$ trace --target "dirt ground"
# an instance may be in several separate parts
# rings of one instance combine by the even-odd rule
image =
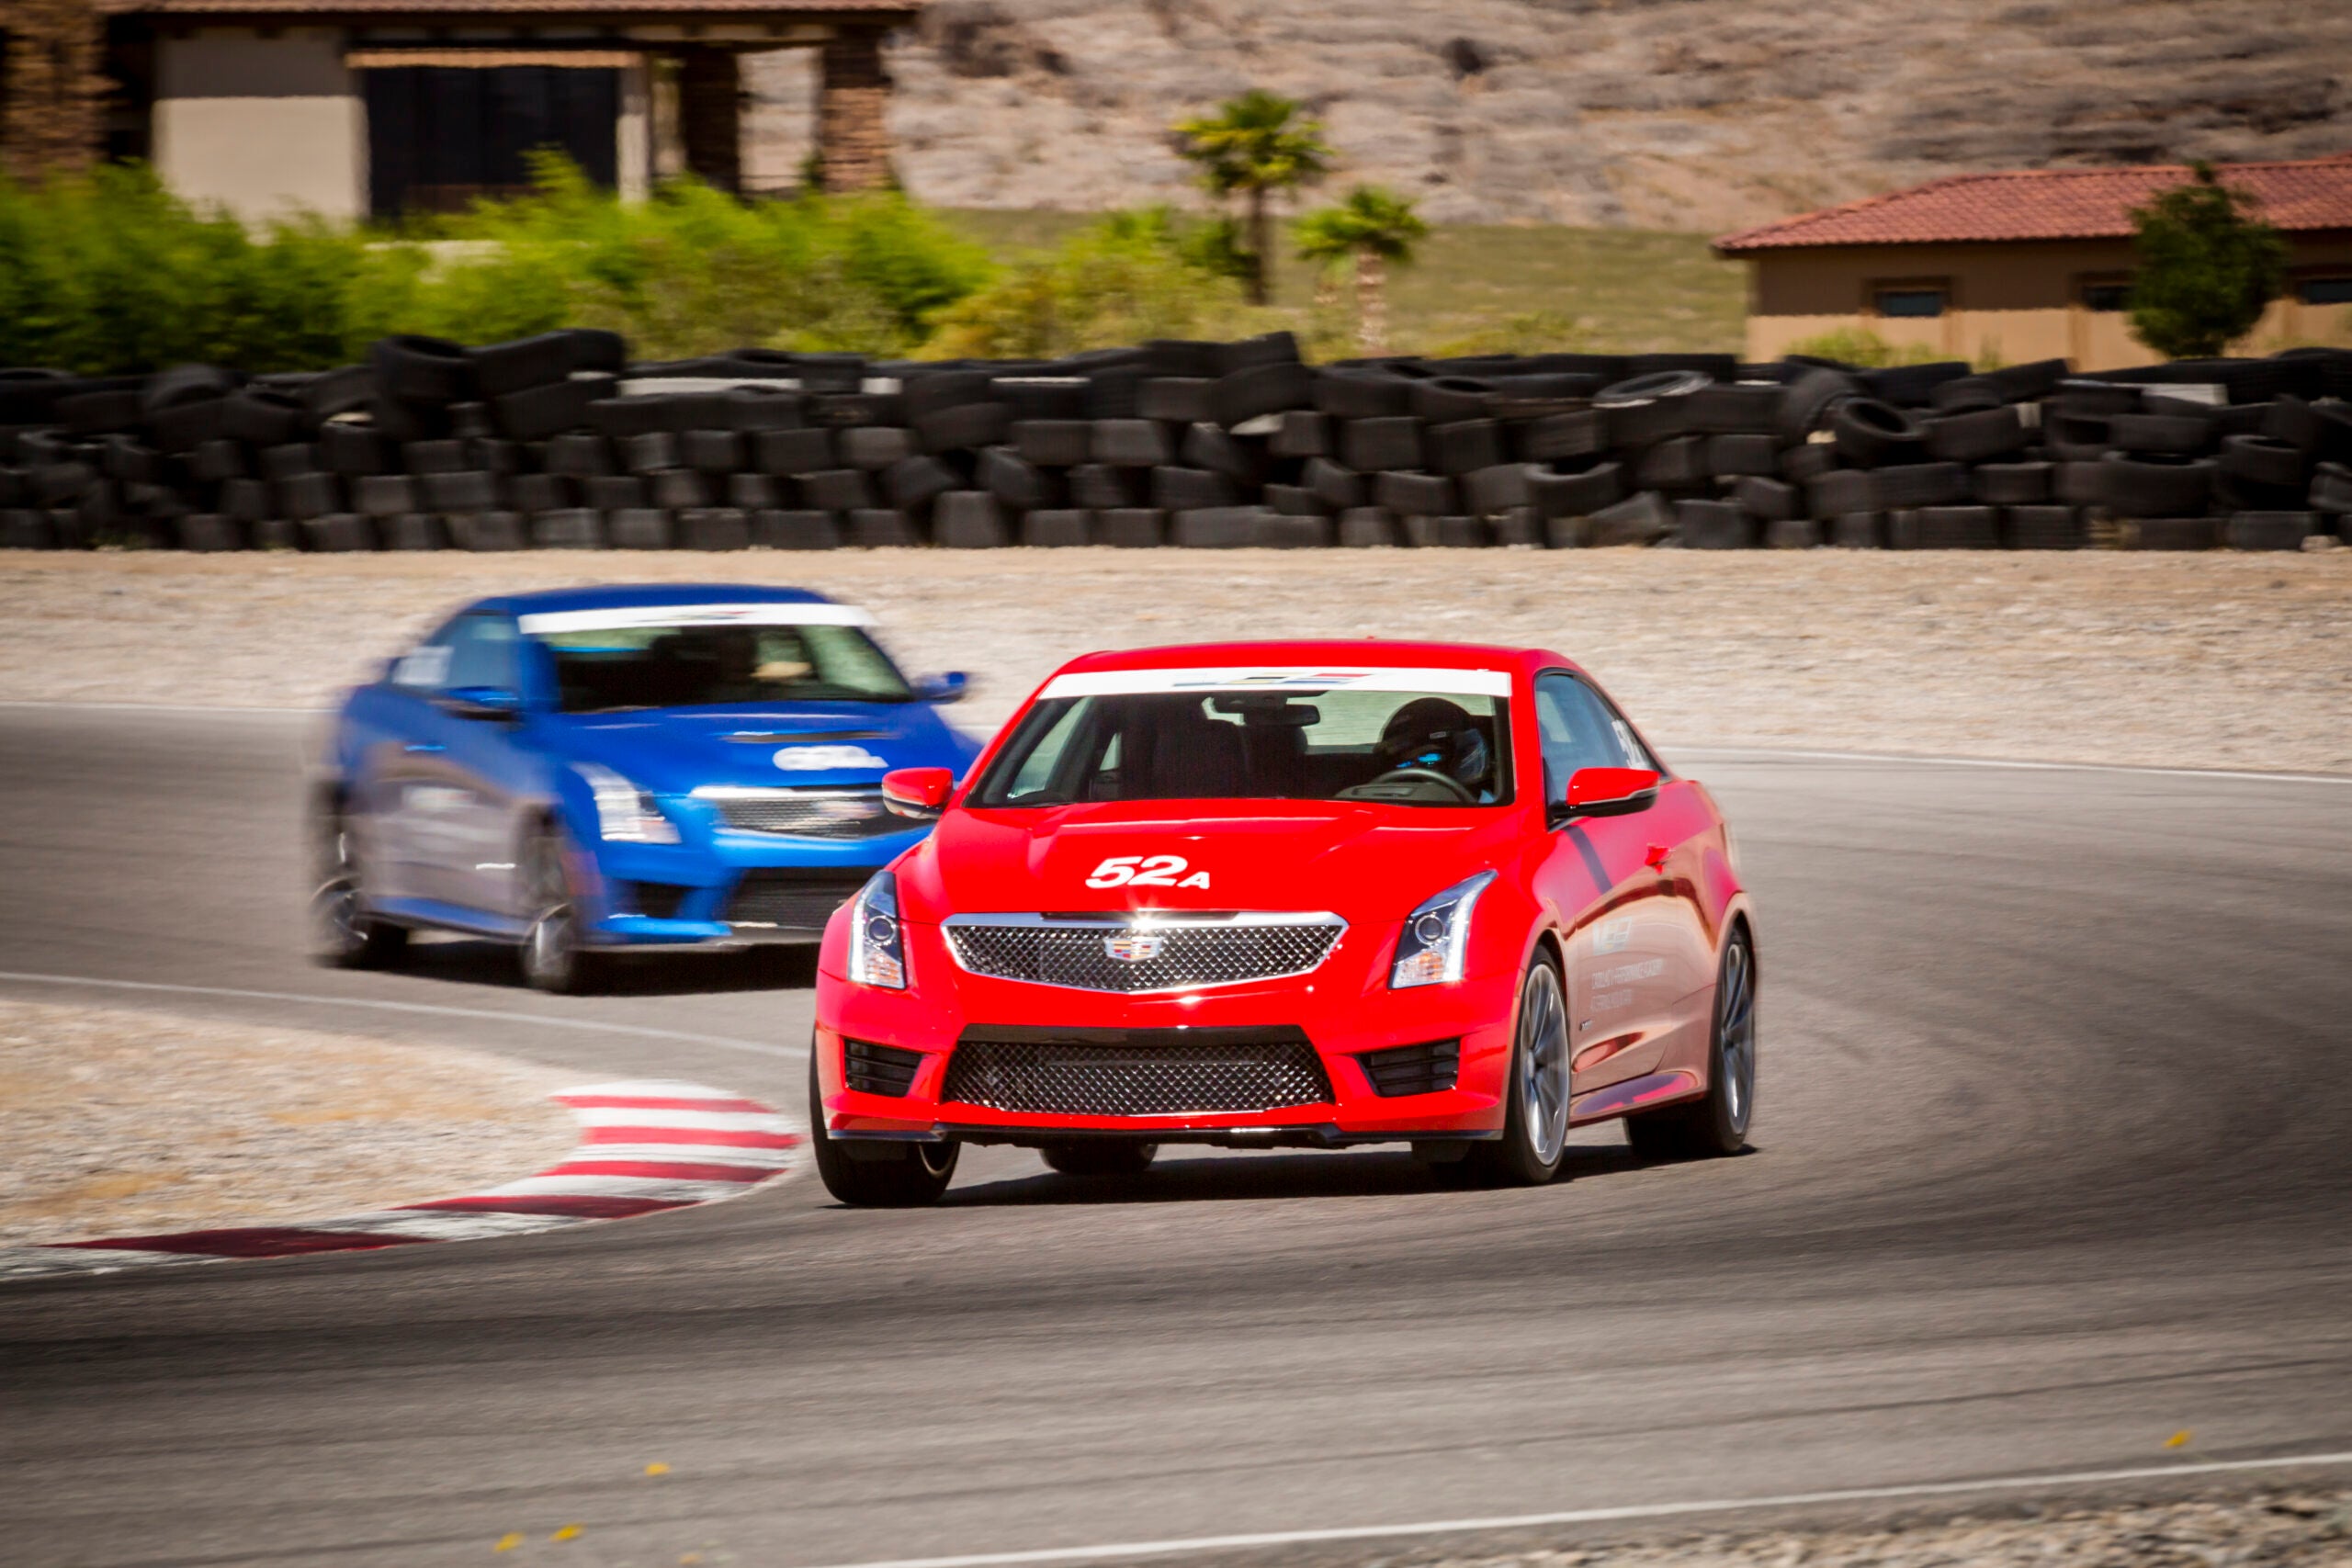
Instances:
[[[2306,1491],[2267,1490],[2250,1496],[2102,1507],[2025,1502],[2000,1511],[1883,1528],[1691,1535],[1649,1541],[1476,1558],[1391,1558],[1382,1568],[2219,1568],[2237,1564],[2264,1564],[2285,1568],[2339,1568],[2352,1561],[2352,1491],[2325,1486]]]
[[[1524,551],[1128,552],[1069,550],[294,556],[0,552],[0,700],[273,706],[322,705],[466,600],[503,591],[622,581],[786,583],[814,587],[875,609],[886,640],[912,670],[967,669],[978,684],[958,722],[991,728],[1059,660],[1093,648],[1268,636],[1421,637],[1548,645],[1597,673],[1661,749],[1735,744],[2352,773],[2352,550],[2284,554]]]
[[[546,1168],[574,1145],[574,1118],[545,1097],[571,1080],[539,1068],[473,1053],[152,1014],[0,1000],[0,1247],[254,1224],[325,1219],[497,1185]]]

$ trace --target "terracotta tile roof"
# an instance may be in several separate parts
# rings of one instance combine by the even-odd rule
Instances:
[[[109,10],[141,15],[272,17],[432,17],[522,15],[574,17],[610,17],[699,16],[803,17],[834,13],[911,17],[921,10],[922,0],[114,0]]]
[[[1795,247],[2121,237],[2132,234],[2129,209],[2192,177],[2185,165],[2154,165],[2124,168],[2017,171],[1956,175],[1722,236],[1712,243],[1718,253],[1731,254]],[[2264,218],[2282,230],[2352,229],[2352,154],[2306,161],[2216,165],[2222,182],[2257,197]]]

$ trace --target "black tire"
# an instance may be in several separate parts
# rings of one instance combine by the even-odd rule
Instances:
[[[1973,464],[2015,454],[2028,446],[2028,435],[2016,407],[1997,405],[1990,408],[1945,415],[1926,422],[1927,447],[1931,458]]]
[[[913,1207],[933,1204],[944,1193],[952,1179],[961,1147],[956,1143],[893,1145],[886,1158],[853,1158],[842,1144],[829,1136],[812,1041],[808,1077],[808,1107],[810,1145],[818,1172],[828,1191],[838,1201],[851,1207]]]
[[[1755,964],[1752,946],[1745,926],[1734,926],[1719,970],[1706,1093],[1696,1100],[1624,1119],[1628,1144],[1645,1159],[1684,1159],[1732,1156],[1744,1149],[1752,1115],[1756,1068]]]
[[[1735,502],[1684,499],[1674,503],[1680,546],[1687,549],[1744,549],[1757,547],[1760,533],[1758,521]]]
[[[406,952],[410,936],[409,929],[368,917],[365,912],[363,869],[355,851],[346,816],[336,807],[322,810],[314,828],[320,884],[310,907],[315,953],[321,962],[346,969],[385,968],[396,965]]]
[[[1213,391],[1213,405],[1217,422],[1229,428],[1261,415],[1314,407],[1315,370],[1293,359],[1256,364],[1221,376]]]
[[[1893,510],[1962,504],[1969,497],[1967,471],[1958,463],[1938,462],[1889,467],[1875,470],[1875,488],[1879,510]]]
[[[1566,993],[1555,960],[1541,950],[1524,974],[1513,1021],[1513,1043],[1504,1083],[1505,1120],[1501,1139],[1474,1145],[1465,1161],[1472,1175],[1511,1185],[1543,1185],[1556,1179],[1564,1163],[1568,1131],[1570,1083]]]
[[[1327,414],[1343,420],[1403,417],[1409,413],[1412,384],[1408,378],[1383,371],[1326,368],[1317,372],[1314,388],[1315,407]]]
[[[1349,420],[1340,429],[1340,457],[1346,466],[1361,473],[1419,468],[1423,461],[1422,424],[1409,415]]]
[[[1865,372],[1861,379],[1871,397],[1906,408],[1926,406],[1937,387],[1972,375],[1971,367],[1964,362],[1950,361],[1883,367]]]
[[[1046,1167],[1059,1174],[1085,1178],[1110,1179],[1134,1179],[1144,1175],[1157,1156],[1158,1144],[1118,1139],[1102,1139],[1047,1145],[1038,1151]]]
[[[2109,437],[2114,449],[2129,453],[2189,455],[2203,451],[2212,439],[2212,421],[2197,416],[2159,413],[2125,413],[2112,416],[2109,422]]]
[[[1410,410],[1415,416],[1432,425],[1449,424],[1484,418],[1494,389],[1484,379],[1454,374],[1411,382]]]
[[[371,346],[370,360],[380,393],[392,400],[439,406],[466,400],[474,394],[475,367],[462,345],[447,340],[416,334],[397,334],[378,341]]]
[[[1966,376],[1944,382],[1931,389],[1928,400],[1929,406],[1939,413],[1981,412],[2003,406],[2010,400],[2000,385],[1986,376]]]
[[[548,823],[533,837],[526,850],[522,866],[529,925],[517,954],[523,979],[535,988],[550,994],[581,995],[592,991],[600,976],[597,956],[589,951],[582,939],[577,894],[571,883],[560,829]]]
[[[2310,461],[2305,450],[2288,442],[2265,435],[2235,434],[2224,437],[2220,461],[2220,470],[2233,477],[2262,484],[2284,487],[2301,487],[2307,483]]]
[[[224,398],[238,389],[240,378],[235,373],[209,365],[188,364],[170,367],[148,377],[139,394],[141,411],[150,415],[185,404]]]
[[[1828,423],[1838,456],[1860,467],[1871,468],[1917,457],[1924,434],[1919,423],[1896,406],[1875,399],[1855,398],[1838,403],[1829,413]]]
[[[2102,460],[2101,503],[2120,517],[2166,519],[2198,516],[2204,513],[2211,497],[2214,468],[2209,460],[2179,458],[2165,461],[2151,457],[2132,457],[2111,451]]]
[[[1862,385],[1857,378],[1844,371],[1824,367],[1806,372],[1783,388],[1779,411],[1779,434],[1785,447],[1802,446],[1813,432],[1824,426],[1832,409],[1841,401],[1864,395]]]
[[[566,380],[575,365],[575,350],[569,333],[555,332],[468,350],[481,396],[492,399]]]
[[[1973,469],[1972,476],[1976,500],[1986,504],[2007,506],[2032,506],[2043,504],[2051,499],[2054,465],[2047,462],[2022,462],[1979,465]]]

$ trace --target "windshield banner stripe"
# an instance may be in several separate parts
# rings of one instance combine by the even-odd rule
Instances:
[[[616,607],[521,615],[516,622],[522,634],[536,636],[583,631],[676,626],[865,626],[875,624],[873,615],[860,607],[829,603],[753,603]]]
[[[1511,680],[1509,671],[1435,668],[1303,666],[1299,667],[1175,668],[1067,673],[1054,678],[1040,694],[1042,699],[1201,691],[1273,690],[1303,691],[1350,690],[1508,697]]]

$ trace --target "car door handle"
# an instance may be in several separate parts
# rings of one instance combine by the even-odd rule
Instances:
[[[422,754],[439,753],[446,750],[446,746],[439,743],[411,742],[404,745],[403,751],[409,754]]]

